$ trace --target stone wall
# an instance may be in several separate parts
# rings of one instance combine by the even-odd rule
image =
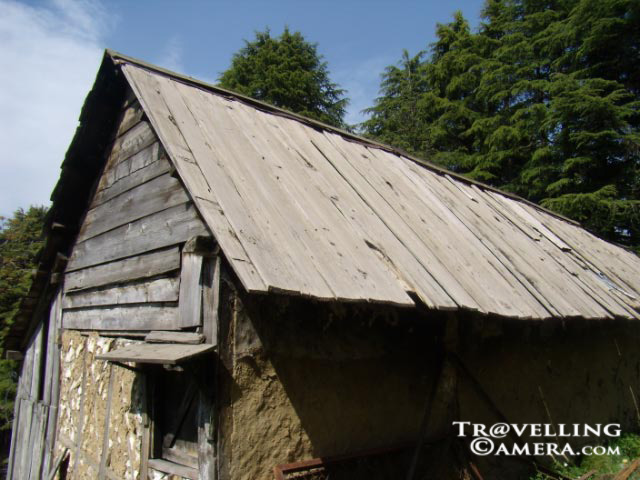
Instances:
[[[102,461],[107,478],[129,480],[139,479],[140,466],[140,447],[142,436],[142,393],[140,376],[130,370],[95,359],[96,355],[129,344],[132,340],[101,338],[97,334],[85,335],[72,331],[64,331],[62,335],[61,360],[61,379],[58,426],[56,442],[56,455],[66,447],[71,452],[66,479],[97,479]],[[109,430],[105,446],[105,427]],[[111,399],[108,393],[111,383]]]

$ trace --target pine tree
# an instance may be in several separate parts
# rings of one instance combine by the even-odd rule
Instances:
[[[42,245],[41,236],[46,209],[42,207],[32,207],[25,211],[19,208],[10,219],[0,217],[0,355],[0,422],[0,431],[5,431],[11,428],[11,422],[13,414],[13,398],[15,394],[16,387],[14,376],[15,365],[13,361],[4,360],[4,336],[12,323],[22,297],[26,295],[31,284],[31,274],[35,264],[35,258]]]
[[[426,111],[422,110],[419,102],[421,98],[428,90],[426,72],[422,65],[421,60],[424,53],[420,52],[412,58],[406,49],[398,66],[388,66],[382,76],[381,91],[382,95],[378,98],[375,106],[364,111],[372,116],[361,126],[367,133],[382,142],[394,145],[412,154],[420,156],[428,156],[428,130],[431,119]]]
[[[383,78],[382,95],[370,111],[372,118],[363,124],[366,134],[401,146],[412,145],[414,151],[453,170],[518,194],[577,220],[596,233],[608,239],[634,246],[640,245],[640,116],[638,99],[640,74],[640,4],[633,0],[487,0],[483,12],[483,23],[477,33],[471,33],[462,15],[458,12],[451,23],[437,26],[437,39],[423,62],[411,66],[424,79],[419,92],[408,100],[407,96],[390,97],[387,82],[392,81],[389,68]],[[389,105],[393,105],[393,111],[415,112],[416,118],[404,118],[403,122],[414,127],[401,128],[391,120]]]
[[[278,38],[272,37],[269,31],[257,32],[255,40],[251,42],[246,41],[245,47],[234,55],[231,66],[218,78],[220,86],[308,117],[339,127],[344,127],[345,109],[348,101],[344,96],[345,92],[330,80],[327,65],[317,51],[317,46],[306,41],[300,32],[291,33],[286,27],[284,31]]]

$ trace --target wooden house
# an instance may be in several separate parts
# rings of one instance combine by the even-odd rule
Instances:
[[[506,419],[515,423],[621,423],[624,432],[639,428],[640,258],[596,237],[573,222],[519,198],[458,176],[395,149],[107,50],[63,164],[46,227],[46,242],[30,293],[8,338],[12,356],[22,358],[8,478],[120,479],[175,478],[235,480],[318,478],[330,465],[348,471],[352,454],[395,455],[391,469],[332,478],[408,478],[406,472],[430,461],[423,445],[444,445],[453,419],[490,423]]]

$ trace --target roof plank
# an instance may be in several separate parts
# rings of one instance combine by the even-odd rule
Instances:
[[[124,59],[122,67],[152,125],[197,207],[247,291],[283,292],[327,300],[378,302],[412,306],[413,301],[406,292],[414,293],[429,309],[465,309],[512,318],[539,319],[572,317],[593,318],[638,318],[640,314],[640,258],[593,236],[581,228],[513,196],[463,180],[434,167],[422,165],[398,152],[257,104],[194,81]]]
[[[199,210],[225,252],[230,258],[230,262],[243,285],[249,291],[267,291],[267,286],[246,253],[235,232],[229,229],[228,220],[219,208],[219,204],[183,136],[175,124],[175,120],[168,108],[160,92],[157,79],[145,70],[128,65],[124,65],[123,70],[150,119],[169,156],[173,162],[180,176],[191,193]]]

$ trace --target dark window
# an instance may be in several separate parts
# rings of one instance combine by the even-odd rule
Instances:
[[[158,369],[153,377],[153,387],[152,394],[154,429],[153,435],[154,439],[152,458],[161,459],[177,465],[198,469],[198,442],[197,421],[198,393],[194,379],[188,372],[172,370]]]

